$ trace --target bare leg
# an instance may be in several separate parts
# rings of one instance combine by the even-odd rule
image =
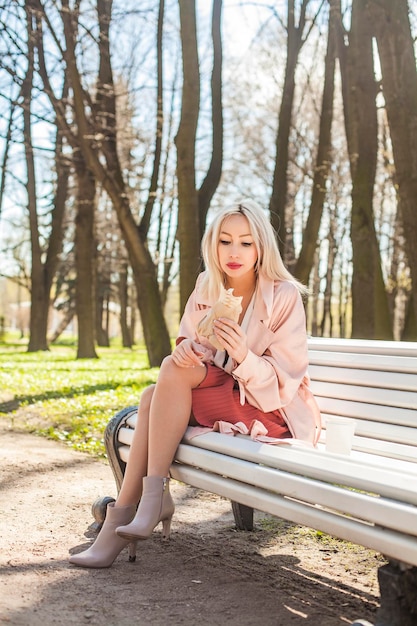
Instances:
[[[206,367],[194,367],[186,368],[178,367],[171,358],[167,357],[163,362],[160,371],[157,384],[154,390],[150,407],[149,422],[148,457],[148,468],[147,475],[163,477],[167,475],[178,446],[190,421],[192,400],[192,389],[196,387],[204,380],[206,373]]]
[[[149,412],[153,393],[155,389],[155,384],[144,390],[141,397],[138,412],[138,416],[131,447],[130,446],[129,457],[126,467],[122,485],[116,502],[117,506],[137,505],[140,499],[142,491],[142,479],[147,473],[148,450]]]
[[[191,390],[199,385],[206,375],[206,367],[199,367],[181,368],[175,365],[171,358],[167,357],[162,364],[156,385],[149,387],[143,392],[139,407],[137,424],[135,430],[123,481],[117,500],[117,506],[125,506],[139,503],[142,491],[142,480],[146,475],[161,476],[167,476],[174,454],[190,420],[191,410]]]
[[[119,526],[116,530],[117,537],[132,541],[147,539],[160,521],[163,525],[163,538],[169,538],[171,521],[175,506],[169,491],[169,482],[167,475],[178,446],[190,421],[192,402],[192,390],[202,382],[206,374],[206,367],[194,367],[184,368],[177,366],[171,357],[167,357],[162,364],[157,383],[153,391],[149,409],[147,454],[148,460],[147,474],[143,479],[143,490],[135,519],[128,524]]]

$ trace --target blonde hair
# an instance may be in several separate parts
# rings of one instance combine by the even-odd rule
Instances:
[[[303,296],[308,293],[308,289],[293,277],[284,265],[278,247],[276,234],[264,210],[253,200],[245,199],[221,210],[216,214],[212,222],[207,228],[203,237],[201,247],[203,258],[207,271],[202,280],[201,287],[204,293],[213,301],[219,297],[220,285],[224,284],[224,274],[221,269],[218,254],[218,245],[220,238],[221,227],[225,219],[233,215],[243,215],[247,219],[257,252],[257,261],[255,269],[258,273],[269,279],[293,282]]]

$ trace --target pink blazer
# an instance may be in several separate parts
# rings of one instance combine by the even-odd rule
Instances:
[[[242,405],[245,401],[265,412],[279,409],[285,420],[293,437],[316,444],[321,430],[321,419],[320,412],[309,386],[307,336],[304,306],[298,290],[295,285],[287,281],[273,281],[260,276],[254,306],[247,333],[248,353],[243,362],[233,367],[232,375],[239,384]],[[200,288],[201,274],[197,279],[196,286],[187,303],[180,325],[178,343],[183,338],[189,338],[197,342],[214,355],[215,350],[206,339],[198,336],[196,329],[198,322],[202,319],[213,304],[202,296]]]

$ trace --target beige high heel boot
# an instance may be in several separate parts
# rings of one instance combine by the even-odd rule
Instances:
[[[169,539],[171,521],[175,508],[169,489],[169,478],[164,478],[152,476],[148,476],[143,479],[143,491],[138,509],[135,518],[130,524],[116,528],[117,535],[127,540],[147,539],[160,521],[162,521],[163,527],[163,539]]]
[[[92,546],[85,551],[71,556],[69,562],[78,566],[90,568],[105,568],[110,567],[121,551],[130,543],[129,548],[129,561],[135,561],[136,557],[136,542],[132,543],[121,538],[115,533],[115,529],[121,524],[130,522],[134,517],[136,510],[135,505],[129,506],[117,507],[114,502],[107,505],[105,520],[99,534]]]

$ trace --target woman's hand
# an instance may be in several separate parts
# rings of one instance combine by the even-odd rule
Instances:
[[[247,336],[240,326],[235,322],[226,318],[219,318],[214,321],[214,332],[219,342],[233,359],[239,364],[246,358],[248,352],[247,341]]]
[[[190,339],[183,339],[175,348],[171,356],[177,366],[182,367],[187,367],[204,366],[203,361],[205,354],[205,352],[201,350],[202,346]]]

